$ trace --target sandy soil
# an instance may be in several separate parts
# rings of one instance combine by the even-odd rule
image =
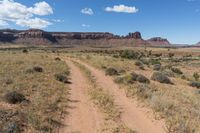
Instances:
[[[155,120],[154,117],[153,113],[148,109],[143,107],[139,107],[138,104],[138,102],[131,99],[127,98],[123,89],[119,89],[118,85],[114,83],[111,77],[107,76],[105,76],[105,73],[81,61],[75,60],[79,63],[86,66],[92,73],[96,78],[98,84],[107,91],[111,94],[112,94],[115,100],[115,104],[119,107],[122,113],[121,114],[121,119],[122,121],[127,127],[140,133],[164,133],[165,131],[164,129],[165,125],[163,120]]]
[[[71,88],[70,93],[70,104],[68,109],[67,107],[67,111],[69,114],[65,117],[64,124],[65,126],[58,132],[63,133],[70,133],[74,132],[89,133],[96,133],[100,131],[102,123],[103,123],[103,117],[102,117],[100,112],[98,112],[93,104],[90,100],[88,94],[88,88],[89,88],[86,77],[84,77],[80,70],[71,62],[70,61],[66,61],[69,66],[71,70],[71,81],[72,83],[69,87]]]

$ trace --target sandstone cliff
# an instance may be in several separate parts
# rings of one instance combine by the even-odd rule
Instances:
[[[15,43],[37,45],[71,45],[102,46],[131,46],[158,45],[162,44],[163,45],[169,45],[169,41],[159,38],[154,38],[147,41],[143,40],[140,32],[129,33],[127,36],[120,36],[107,32],[48,32],[38,29],[21,30],[17,30],[3,29],[5,30],[0,30],[0,43]]]
[[[167,39],[159,37],[156,37],[152,38],[147,40],[147,41],[149,45],[158,46],[166,46],[171,45],[169,41]]]

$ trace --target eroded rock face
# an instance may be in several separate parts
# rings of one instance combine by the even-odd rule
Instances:
[[[109,39],[114,38],[114,34],[109,33],[105,32],[106,33],[101,32],[103,33],[97,32],[87,32],[89,33],[81,32],[54,32],[49,34],[53,35],[52,36],[58,39]]]
[[[170,43],[167,39],[159,37],[153,37],[155,38],[148,39],[147,42],[151,45],[161,46],[164,45],[170,45]]]
[[[35,29],[31,29],[26,31],[21,32],[16,35],[18,38],[42,38],[46,36],[46,32],[45,32],[41,30]]]
[[[20,44],[19,43],[25,44],[38,45],[56,44],[61,45],[71,45],[69,46],[78,45],[84,45],[89,46],[87,45],[102,46],[132,46],[151,45],[167,45],[170,43],[166,40],[168,39],[157,38],[153,38],[146,41],[142,39],[141,33],[139,32],[130,33],[126,36],[120,36],[107,32],[48,32],[38,29],[21,30],[23,31],[18,30],[4,29],[0,31],[0,43],[6,43],[4,42]]]
[[[131,38],[138,39],[142,39],[141,33],[140,32],[136,32],[134,33],[128,33],[130,34],[126,37]]]

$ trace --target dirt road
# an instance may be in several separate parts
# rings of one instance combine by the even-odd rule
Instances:
[[[115,104],[118,105],[122,112],[121,117],[121,119],[127,127],[140,133],[163,133],[165,132],[164,127],[165,125],[163,121],[161,120],[155,120],[150,110],[145,108],[139,107],[137,101],[132,100],[126,97],[124,90],[120,89],[119,89],[118,85],[114,83],[111,77],[107,76],[105,76],[105,73],[81,61],[75,60],[77,62],[87,67],[92,73],[95,78],[96,76],[96,78],[98,85],[99,85],[111,94],[112,94],[115,100]]]
[[[97,111],[97,110],[93,104],[89,99],[88,92],[89,84],[88,86],[87,78],[81,72],[78,67],[73,64],[69,59],[65,59],[71,70],[71,78],[72,84],[70,84],[71,92],[70,90],[71,95],[70,100],[70,108],[68,109],[69,115],[65,118],[65,122],[64,122],[66,126],[60,130],[60,133],[68,133],[75,132],[88,133],[92,133],[101,132],[101,126],[103,123],[104,119],[101,113]],[[149,109],[142,107],[144,108],[138,106],[138,102],[132,99],[127,98],[123,89],[119,89],[118,84],[114,83],[111,77],[106,76],[104,72],[93,67],[79,60],[73,60],[85,66],[89,70],[90,70],[92,74],[96,79],[98,85],[106,91],[107,91],[113,96],[115,104],[120,108],[121,114],[120,118],[123,123],[129,128],[140,133],[164,133],[165,131],[164,129],[165,125],[162,120],[155,120],[152,113]]]
[[[71,81],[72,83],[68,86],[71,88],[70,93],[70,106],[67,110],[69,114],[66,117],[64,121],[64,125],[66,125],[58,132],[63,133],[70,133],[74,132],[89,133],[96,133],[100,131],[103,120],[101,113],[97,111],[93,104],[90,100],[88,94],[88,90],[89,88],[86,77],[84,77],[80,70],[71,62],[69,61],[67,61],[67,63],[71,70]]]

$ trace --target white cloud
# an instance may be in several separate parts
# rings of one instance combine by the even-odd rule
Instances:
[[[80,25],[85,28],[89,28],[90,26],[91,25],[84,24]]]
[[[35,3],[33,7],[28,7],[20,3],[16,2],[13,0],[0,0],[0,20],[2,20],[5,22],[4,24],[11,22],[13,22],[18,25],[32,28],[44,28],[51,24],[51,23],[43,19],[34,17],[36,15],[42,16],[46,15],[53,14],[53,10],[49,4],[44,1],[42,2]]]
[[[131,7],[123,5],[116,5],[112,7],[107,7],[106,6],[105,11],[110,12],[127,13],[136,13],[140,10],[138,9],[134,6]]]
[[[90,8],[85,8],[81,10],[81,13],[89,15],[93,15],[94,13],[92,9]]]
[[[43,2],[35,3],[34,6],[36,7],[32,7],[28,8],[28,12],[29,10],[32,14],[33,13],[37,15],[42,15],[40,16],[45,15],[53,14],[53,10],[49,4],[44,1]]]
[[[50,25],[52,24],[52,23],[42,19],[38,18],[33,18],[35,19],[26,19],[28,20],[23,19],[19,20],[21,19],[17,20],[16,24],[24,27],[39,28],[45,28]]]

